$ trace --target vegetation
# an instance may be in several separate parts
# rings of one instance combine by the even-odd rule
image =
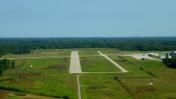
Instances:
[[[120,64],[122,66],[126,68],[129,72],[127,73],[123,73],[115,75],[114,78],[131,96],[134,99],[175,99],[176,97],[175,91],[176,89],[176,84],[175,86],[176,81],[176,77],[172,75],[174,75],[176,74],[176,70],[174,69],[165,67],[165,66],[162,62],[158,61],[150,60],[142,60],[144,61],[133,59],[135,58],[124,56],[119,56],[111,55],[113,56],[108,56],[110,57]]]
[[[79,56],[85,56],[94,55],[98,55],[100,54],[96,51],[79,51]]]
[[[94,56],[88,57],[84,56],[86,57],[80,57],[81,64],[82,70],[82,71],[87,72],[120,72],[120,69],[115,66],[110,62],[102,56]]]
[[[68,73],[69,59],[70,58],[43,58],[39,59],[26,59],[24,64],[22,66],[18,66],[18,68],[13,69],[6,71],[0,80],[0,89],[4,89],[13,91],[22,92],[28,93],[36,95],[45,96],[51,97],[59,99],[77,99],[76,88],[76,77],[75,75],[71,75]]]
[[[176,78],[172,76],[176,74],[175,69],[170,68],[166,68],[160,61],[148,60],[140,61],[142,60],[137,60],[131,57],[125,56],[109,55],[109,57],[116,61],[118,63],[129,71],[128,73],[112,74],[81,74],[81,84],[82,98],[85,99],[93,99],[97,98],[104,99],[119,99],[117,98],[124,99],[174,99],[176,98],[176,94],[175,93],[176,87],[175,82],[176,84]]]
[[[21,58],[28,57],[28,58],[32,57],[30,58],[35,57],[46,57],[55,56],[53,57],[57,56],[55,57],[60,56],[70,56],[70,52],[71,53],[69,49],[65,50],[61,49],[60,50],[52,49],[49,49],[45,50],[41,50],[33,51],[32,53],[18,54],[8,54],[1,57],[6,58]]]
[[[28,38],[22,39],[24,38],[4,39],[0,39],[0,56],[4,55],[5,54],[13,53],[16,54],[31,53],[32,50],[41,49],[56,49],[75,48],[116,48],[122,50],[130,50],[149,51],[153,50],[158,51],[162,50],[164,51],[171,50],[175,50],[176,48],[176,38],[174,37],[161,37],[159,38],[155,37],[152,38]]]
[[[163,63],[167,65],[169,67],[176,68],[176,55],[175,54],[170,56],[172,57],[170,58],[169,59],[169,55],[170,54],[166,53],[166,57],[163,59]]]
[[[4,59],[0,60],[0,76],[2,76],[3,72],[8,69],[11,68],[15,68],[15,62],[13,61],[11,61],[7,59]]]
[[[122,56],[110,55],[108,56],[120,65],[129,71],[130,72],[122,74],[119,76],[130,77],[151,77],[151,75],[144,71],[141,64],[140,65],[140,61],[138,61],[135,59],[131,57],[127,56]]]
[[[116,81],[113,77],[115,76],[114,74],[110,75],[112,74],[85,74],[80,76],[81,82],[82,88],[81,86],[82,95],[82,99],[133,99],[127,91],[126,93],[126,90],[117,82]]]
[[[176,91],[176,77],[172,75],[176,75],[176,69],[171,68],[167,68],[161,61],[149,60],[138,60],[134,58],[129,56],[124,56],[129,54],[138,53],[139,51],[122,51],[115,49],[108,48],[104,49],[103,48],[97,49],[99,48],[93,49],[88,48],[84,49],[78,49],[80,54],[81,66],[83,72],[80,75],[81,98],[84,99],[176,99],[175,89]],[[0,78],[0,98],[5,99],[21,99],[25,98],[27,99],[31,98],[44,99],[77,99],[77,81],[76,74],[69,74],[70,56],[70,51],[76,49],[69,49],[65,50],[63,49],[59,50],[53,49],[48,49],[46,50],[41,50],[34,53],[13,55],[13,54],[6,55],[7,59],[13,59],[14,62],[11,61],[8,67],[10,68],[14,67],[13,63],[15,63],[15,69],[7,69]],[[103,57],[98,54],[97,51],[98,49],[130,72],[124,73],[113,73],[116,72],[120,72],[120,70],[115,66]],[[112,73],[95,73],[97,72],[114,72]],[[59,56],[57,57],[46,57],[48,56]],[[145,53],[143,50],[139,53]],[[160,51],[162,53],[166,53],[164,52]],[[85,72],[90,72],[88,73],[84,73]]]

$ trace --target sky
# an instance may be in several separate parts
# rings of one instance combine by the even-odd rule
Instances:
[[[129,37],[162,36],[176,36],[176,0],[0,0],[0,38],[3,37]]]

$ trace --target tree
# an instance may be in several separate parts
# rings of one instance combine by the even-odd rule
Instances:
[[[0,60],[0,76],[2,76],[3,72],[7,69],[11,68],[10,65],[10,64],[14,66],[15,68],[15,62],[13,60],[11,63],[11,61],[7,59],[4,59]]]
[[[4,59],[2,61],[3,68],[4,70],[8,69],[10,64],[10,60]]]
[[[169,64],[169,67],[176,68],[176,57],[172,57]]]
[[[0,76],[2,76],[3,71],[2,64],[0,64]]]
[[[167,52],[166,54],[166,58],[163,59],[163,63],[167,65],[169,67],[176,68],[176,56],[174,55],[171,56],[171,58],[169,58],[169,54]]]
[[[169,55],[170,54],[166,53],[166,59],[169,59]]]
[[[15,68],[15,61],[12,61],[11,66],[13,68]]]
[[[170,54],[166,53],[166,57],[163,59],[163,63],[168,65],[169,61],[169,55]]]

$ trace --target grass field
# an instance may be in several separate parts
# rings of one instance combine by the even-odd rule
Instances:
[[[82,57],[80,58],[82,71],[85,72],[120,72],[120,70],[107,60],[103,57],[101,56],[95,56],[91,57]]]
[[[80,83],[81,95],[82,99],[176,99],[176,69],[168,68],[160,61],[148,60],[137,60],[132,57],[128,56],[121,56],[126,54],[141,53],[147,53],[149,52],[126,51],[122,51],[115,49],[95,49],[86,48],[82,49],[71,49],[67,50],[61,49],[62,50],[51,49],[29,54],[17,55],[7,55],[3,57],[15,58],[16,68],[7,70],[4,73],[0,78],[0,99],[78,99],[77,84],[76,74],[69,74],[70,54],[72,50],[77,50],[79,51],[81,66],[83,72],[91,72],[89,73],[84,73],[80,74]],[[110,62],[106,59],[98,54],[97,51],[101,51],[124,68],[129,71],[126,73],[113,73],[111,74],[106,72],[120,72],[120,70]],[[166,52],[156,52],[163,55]],[[59,56],[57,57],[47,57],[49,56]],[[97,72],[104,72],[106,73],[95,73]],[[22,58],[24,57],[32,57],[30,58]],[[34,58],[36,57],[43,57],[41,58]],[[67,57],[60,57],[65,56]]]
[[[75,75],[69,75],[68,71],[69,65],[69,58],[47,58],[45,59],[35,59],[25,60],[25,61],[24,65],[15,69],[7,71],[4,75],[4,77],[0,83],[0,87],[2,87],[6,89],[10,88],[11,89],[22,91],[34,94],[41,95],[56,97],[60,97],[67,96],[71,98],[72,99],[77,99],[76,88],[76,82]],[[32,68],[29,66],[32,65]]]
[[[108,56],[120,65],[122,66],[129,71],[128,73],[120,74],[120,76],[131,77],[152,77],[142,69],[142,65],[138,63],[141,62],[129,56],[122,56],[110,55]]]
[[[127,68],[128,71],[129,69],[129,73],[123,74],[118,75],[118,76],[120,79],[120,81],[127,89],[132,95],[134,99],[176,99],[176,77],[173,77],[174,74],[175,76],[176,70],[174,69],[168,68],[162,64],[162,62],[155,61],[151,61],[147,60],[143,61],[136,60],[130,57],[123,57],[117,56],[113,56],[111,57],[123,66]],[[143,69],[137,69],[138,67]],[[152,85],[149,85],[149,83],[152,83]]]
[[[84,74],[86,75],[81,75],[81,85],[82,95],[82,99],[133,99],[130,96],[120,84],[114,79],[114,75],[108,74],[88,74],[90,75]]]
[[[96,51],[79,51],[80,58],[82,56],[91,56],[95,55],[95,56],[100,54]]]
[[[25,57],[39,57],[54,56],[69,56],[71,52],[70,50],[60,50],[52,49],[54,50],[51,49],[49,50],[44,50],[40,51],[32,52],[29,54],[19,54],[17,55],[13,54],[9,54],[2,57],[10,58],[14,58]]]

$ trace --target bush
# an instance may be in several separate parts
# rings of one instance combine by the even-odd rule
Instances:
[[[2,76],[3,72],[2,68],[0,68],[0,76]]]
[[[170,59],[168,56],[168,54],[166,54],[166,58],[163,59],[163,63],[167,65],[167,66],[172,68],[176,68],[176,56],[172,56]]]
[[[63,96],[63,99],[71,99],[67,96]]]
[[[115,80],[119,80],[119,79],[116,75],[114,78]]]

